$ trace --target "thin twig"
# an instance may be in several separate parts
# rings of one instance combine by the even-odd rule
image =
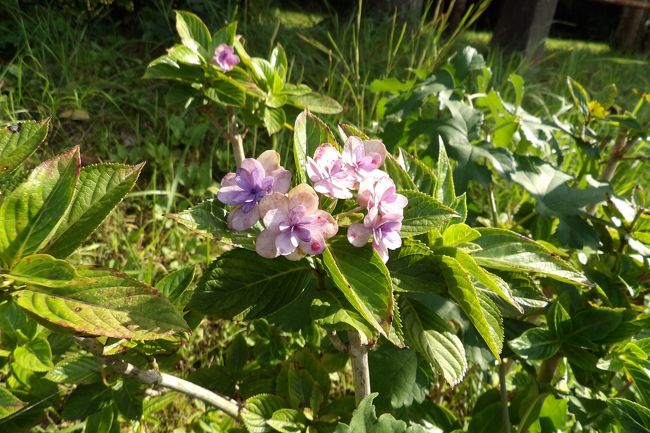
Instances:
[[[347,354],[349,353],[349,349],[348,345],[345,344],[336,333],[336,331],[329,331],[328,334],[330,340],[333,346],[338,350],[343,353]]]
[[[84,349],[103,361],[109,367],[118,373],[132,378],[141,383],[148,385],[156,385],[176,391],[186,395],[203,401],[221,410],[233,418],[239,418],[243,409],[236,401],[218,394],[188,381],[166,373],[162,373],[156,370],[143,370],[125,361],[112,357],[103,354],[103,347],[97,340],[90,338],[84,338],[78,337],[77,341]]]

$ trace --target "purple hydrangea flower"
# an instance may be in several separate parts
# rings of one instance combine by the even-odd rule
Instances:
[[[372,246],[378,252],[384,263],[389,260],[388,249],[393,250],[399,248],[402,243],[400,234],[403,216],[395,214],[383,215],[376,214],[373,218],[369,213],[364,219],[364,223],[353,223],[348,229],[347,236],[350,243],[357,247],[361,247],[367,244],[367,243],[372,236]]]
[[[314,154],[314,158],[308,157],[307,170],[309,176],[314,186],[315,191],[333,198],[344,199],[352,198],[352,194],[350,190],[354,185],[354,181],[350,176],[341,155],[335,147],[328,143],[324,143],[319,146]]]
[[[353,136],[349,136],[345,142],[342,157],[348,172],[355,182],[359,183],[363,180],[371,173],[382,165],[385,159],[387,152],[383,142],[376,140],[366,140],[364,141],[357,137]]]
[[[404,207],[408,204],[408,200],[404,195],[398,194],[394,183],[387,174],[377,169],[373,175],[368,176],[360,183],[358,196],[357,199],[359,204],[367,209],[372,219],[376,214],[387,215],[393,214],[402,216]]]
[[[274,258],[281,255],[291,260],[297,260],[307,255],[314,255],[322,253],[326,245],[326,240],[335,235],[338,230],[338,226],[332,216],[325,211],[318,209],[318,197],[315,191],[307,184],[300,184],[289,191],[287,195],[279,193],[273,193],[264,197],[259,205],[265,228],[258,236],[256,240],[256,250],[258,254],[266,258]]]
[[[231,70],[241,62],[239,56],[234,53],[234,48],[224,43],[216,47],[214,54],[211,60],[211,63],[219,66],[222,70],[227,71]]]
[[[229,173],[221,180],[221,188],[217,195],[218,200],[225,204],[235,206],[228,216],[228,224],[231,229],[238,231],[249,229],[260,219],[260,213],[258,207],[259,202],[266,196],[274,192],[285,193],[289,190],[291,181],[291,173],[280,166],[279,154],[271,149],[262,153],[257,159],[245,158],[240,167],[233,173]]]

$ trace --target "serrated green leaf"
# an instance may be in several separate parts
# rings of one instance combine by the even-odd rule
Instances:
[[[490,291],[494,293],[510,304],[519,311],[523,313],[522,309],[512,296],[508,284],[501,278],[485,270],[477,264],[470,254],[462,250],[455,248],[444,248],[435,251],[448,256],[453,257],[474,280]]]
[[[384,336],[388,336],[392,321],[393,311],[393,304],[392,285],[389,273],[384,263],[374,249],[368,247],[358,248],[352,246],[343,237],[336,237],[331,240],[330,244],[323,254],[324,264],[332,280],[348,301],[361,315],[369,323]]]
[[[380,394],[376,405],[396,409],[403,407],[410,407],[414,402],[421,403],[427,395],[427,390],[417,382],[418,370],[418,360],[416,352],[411,349],[399,349],[391,345],[382,345],[380,348],[369,353],[369,366],[371,373],[371,388]]]
[[[283,258],[271,259],[262,258],[253,251],[238,249],[234,249],[225,253],[212,263],[199,282],[188,309],[223,318],[231,318],[242,313],[249,319],[262,317],[278,310],[299,296],[313,280],[312,271],[306,261],[289,261]]]
[[[119,412],[127,419],[137,421],[142,417],[143,409],[143,395],[140,395],[142,385],[132,379],[124,377],[112,386],[111,389],[112,398]]]
[[[481,236],[481,233],[465,224],[461,223],[459,224],[453,224],[446,228],[442,234],[442,242],[445,247],[453,247],[461,245],[465,243],[471,242]]]
[[[297,177],[300,183],[306,183],[308,179],[306,171],[307,161],[307,157],[313,157],[315,150],[323,143],[329,143],[338,148],[337,141],[332,133],[325,123],[317,117],[306,110],[298,115],[295,122],[293,140],[293,151]]]
[[[66,284],[56,281],[52,286],[28,284],[26,288],[15,292],[14,296],[18,305],[60,331],[65,330],[90,335],[107,336],[116,338],[139,339],[143,340],[164,338],[174,333],[187,330],[187,325],[180,314],[169,301],[151,287],[116,271],[78,267],[78,276],[69,280]]]
[[[280,108],[273,108],[268,106],[264,108],[263,121],[264,125],[270,136],[282,130],[286,121],[286,115],[284,109]]]
[[[97,412],[92,414],[87,417],[83,431],[83,433],[111,433],[114,421],[115,415],[113,408],[108,405]]]
[[[34,254],[23,258],[15,265],[10,274],[10,278],[21,283],[30,284],[43,285],[47,287],[54,287],[68,285],[69,281],[79,276],[74,267],[64,260],[53,258],[52,256],[44,254]]]
[[[402,169],[403,168],[413,181],[415,186],[414,189],[429,195],[434,195],[436,192],[436,187],[438,180],[436,175],[431,168],[418,159],[409,154],[404,150],[400,148],[396,157],[396,161]]]
[[[231,106],[240,107],[245,105],[246,101],[246,90],[241,85],[233,83],[232,80],[220,80],[211,83],[210,87],[205,88],[204,91],[205,95],[211,100],[223,106]]]
[[[427,431],[420,426],[415,425],[407,426],[406,422],[395,419],[391,414],[383,414],[377,418],[373,404],[373,400],[377,397],[378,393],[372,393],[363,399],[353,413],[349,426],[342,423],[338,424],[335,433],[424,433]]]
[[[167,56],[177,62],[182,64],[195,65],[201,65],[203,59],[197,52],[191,49],[184,45],[178,44],[167,50]]]
[[[444,293],[446,289],[445,281],[441,275],[432,256],[432,252],[423,244],[414,240],[408,240],[403,243],[401,248],[396,251],[387,263],[393,283],[402,290],[412,292],[425,292]]]
[[[274,430],[266,421],[271,419],[274,413],[284,407],[285,403],[283,399],[277,396],[266,394],[260,394],[246,400],[244,406],[245,410],[241,414],[242,420],[247,429],[251,433],[266,433]]]
[[[245,232],[237,232],[230,229],[227,224],[227,216],[228,212],[222,204],[216,200],[210,199],[177,214],[168,214],[167,217],[186,227],[194,233],[204,236],[213,236],[216,240],[226,243],[231,243],[235,246],[255,250],[255,234],[253,229]]]
[[[304,94],[302,95],[288,95],[287,100],[288,103],[300,109],[306,109],[314,113],[323,114],[339,114],[342,110],[342,106],[335,100],[327,96],[314,92]]]
[[[101,379],[100,373],[102,369],[102,365],[94,356],[87,354],[80,354],[63,360],[58,363],[46,374],[45,378],[59,384],[69,384],[71,385],[95,383]]]
[[[465,352],[462,342],[454,333],[448,324],[432,311],[427,309],[417,302],[401,296],[399,302],[404,333],[408,343],[424,356],[436,373],[442,374],[445,380],[452,386],[460,382],[467,369],[467,364]]]
[[[150,62],[142,78],[149,79],[165,79],[176,80],[186,82],[200,82],[204,77],[204,73],[203,68],[197,65],[181,64],[176,61],[167,55],[164,55]]]
[[[11,173],[37,149],[47,136],[50,124],[50,118],[40,121],[26,121],[0,129],[0,182]]]
[[[541,360],[549,358],[560,350],[561,342],[547,330],[542,328],[531,328],[515,339],[511,340],[509,344],[512,350],[519,356],[524,359],[533,360]]]
[[[50,346],[47,340],[43,338],[35,338],[15,348],[13,353],[14,361],[21,367],[31,371],[42,372],[48,371],[53,367],[52,358],[52,354]]]
[[[62,418],[66,420],[83,419],[90,415],[99,411],[103,408],[111,404],[111,397],[110,390],[102,382],[93,384],[77,386],[66,398],[64,407],[62,413]]]
[[[22,184],[4,198],[0,206],[0,219],[3,223],[0,227],[0,258],[9,268],[22,257],[36,252],[45,245],[54,234],[72,202],[79,173],[80,160],[79,147],[75,148],[41,164],[32,172],[26,182]]]
[[[311,306],[310,315],[314,322],[327,329],[336,330],[356,330],[365,334],[368,339],[372,338],[376,335],[376,331],[366,322],[360,314],[351,307],[342,304],[333,293],[324,292],[320,298],[314,300]]]
[[[195,266],[186,266],[176,271],[169,273],[156,283],[155,288],[158,290],[177,307],[182,310],[189,301],[191,295],[190,286],[194,279],[196,271]]]
[[[472,253],[472,257],[482,266],[501,270],[517,272],[530,272],[537,273],[566,282],[584,285],[590,284],[585,276],[570,265],[556,256],[539,243],[513,232],[504,229],[490,228],[480,228],[481,237],[473,241],[480,246],[482,250]]]
[[[72,253],[104,220],[134,186],[145,163],[143,163],[135,166],[116,164],[100,164],[83,167],[80,171],[79,179],[76,185],[76,193],[69,210],[58,229],[51,242],[46,248],[45,252],[56,257],[65,257]]]
[[[465,313],[481,336],[494,356],[498,361],[503,343],[503,329],[500,320],[500,315],[497,309],[486,311],[485,307],[478,294],[478,292],[467,273],[456,259],[448,256],[434,256],[437,262],[448,287],[449,293]],[[496,314],[496,324],[493,319]]]
[[[9,416],[18,411],[25,406],[25,403],[23,402],[8,391],[4,386],[0,386],[0,420]]]
[[[408,203],[404,210],[404,215],[401,232],[402,237],[411,237],[426,233],[434,228],[439,228],[443,226],[453,218],[458,216],[455,211],[439,202],[432,197],[419,191],[409,190],[403,190],[399,192],[408,198]]]
[[[224,27],[215,32],[212,36],[212,41],[210,47],[209,54],[213,54],[216,47],[224,43],[230,46],[233,46],[236,37],[237,29],[237,22],[233,21]]]
[[[611,398],[606,402],[615,415],[618,420],[627,432],[632,433],[646,433],[650,432],[650,410],[647,408],[639,404],[629,400],[620,398]]]
[[[200,18],[196,15],[187,11],[176,11],[176,29],[184,45],[193,50],[205,56],[207,54],[207,50],[211,47],[211,36],[208,29]]]

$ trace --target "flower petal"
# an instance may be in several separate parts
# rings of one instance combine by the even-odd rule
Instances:
[[[273,183],[272,192],[279,192],[285,194],[289,191],[291,184],[291,172],[283,168],[278,169],[273,171],[270,175],[273,179]]]
[[[277,249],[279,254],[285,256],[290,254],[295,251],[298,246],[298,241],[297,237],[293,236],[291,230],[286,230],[278,233],[275,239],[275,245]]]
[[[378,154],[380,158],[380,162],[379,165],[383,164],[387,154],[387,151],[384,143],[378,140],[364,140],[363,143],[365,154],[368,155],[374,153]]]
[[[264,169],[266,174],[269,175],[274,171],[281,168],[280,163],[280,155],[277,151],[273,150],[267,150],[258,156],[257,160],[261,165]]]
[[[357,247],[361,247],[367,244],[369,240],[372,233],[372,229],[367,227],[360,223],[355,223],[350,225],[347,232],[347,236],[348,240],[353,246]]]
[[[316,235],[320,235],[324,237],[324,239],[328,239],[335,235],[338,231],[338,226],[334,218],[328,212],[321,210],[317,210],[313,215],[313,221],[310,225],[310,230],[312,233],[312,237],[315,237]]]
[[[279,254],[275,245],[275,239],[279,231],[270,229],[265,229],[258,235],[255,241],[255,245],[256,251],[260,256],[267,258],[276,258]]]
[[[305,242],[301,241],[299,246],[301,250],[305,253],[309,255],[316,255],[321,254],[324,250],[326,246],[325,238],[319,235],[320,236],[313,237],[309,242]]]
[[[302,204],[306,209],[306,214],[310,215],[318,209],[319,200],[317,195],[313,188],[306,184],[299,184],[288,192],[289,204],[289,209]]]
[[[262,198],[258,206],[260,214],[266,228],[277,228],[280,223],[287,221],[289,209],[289,199],[283,194],[278,192],[274,192]]]
[[[258,206],[256,206],[248,212],[244,212],[243,206],[235,206],[228,215],[227,220],[228,226],[233,230],[237,231],[241,231],[246,230],[250,228],[259,220],[260,216],[259,210]]]

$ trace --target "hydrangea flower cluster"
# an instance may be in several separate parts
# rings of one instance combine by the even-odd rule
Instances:
[[[231,70],[241,62],[239,56],[234,53],[234,48],[224,43],[216,47],[212,58],[211,63],[218,66],[223,70],[227,72]]]
[[[362,223],[354,223],[348,229],[347,237],[351,244],[358,247],[366,245],[372,236],[372,246],[379,254],[385,263],[388,259],[388,250],[399,248],[401,244],[400,234],[403,217],[403,210],[407,203],[406,197],[396,192],[395,184],[385,172],[379,169],[386,157],[387,152],[383,143],[376,140],[363,140],[351,135],[346,140],[342,154],[329,143],[322,144],[316,151],[313,158],[308,158],[307,172],[317,191],[332,198],[347,199],[354,197],[353,191],[358,191],[357,201],[361,208],[367,211]]]
[[[322,254],[326,246],[326,241],[337,233],[339,227],[331,214],[319,208],[319,199],[317,192],[334,199],[353,199],[355,191],[358,206],[354,211],[366,209],[363,222],[351,224],[347,233],[348,242],[357,247],[362,247],[372,239],[372,245],[385,263],[388,259],[388,251],[401,247],[400,235],[404,208],[407,204],[407,197],[397,193],[395,185],[386,172],[379,170],[387,155],[385,144],[376,140],[362,140],[351,135],[346,141],[342,153],[329,143],[320,144],[313,158],[308,158],[307,171],[314,188],[304,183],[291,188],[291,173],[281,166],[279,154],[272,150],[265,151],[257,159],[246,158],[235,172],[229,173],[223,178],[217,197],[222,203],[233,206],[227,220],[229,228],[236,231],[248,230],[262,219],[264,228],[255,241],[257,253],[266,258],[285,257],[291,260],[298,260],[306,255]]]
[[[234,206],[228,216],[228,227],[236,231],[248,230],[262,218],[265,228],[258,236],[255,243],[257,253],[266,258],[274,258],[281,255],[291,260],[297,260],[308,254],[320,254],[325,248],[326,240],[338,233],[338,225],[329,213],[318,209],[319,197],[310,185],[301,184],[289,190],[291,182],[291,173],[281,166],[279,154],[271,149],[262,153],[257,159],[246,158],[236,172],[227,174],[222,180],[217,197],[222,203]]]

